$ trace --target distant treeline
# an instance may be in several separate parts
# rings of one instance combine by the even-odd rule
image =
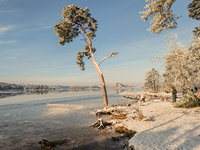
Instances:
[[[90,89],[94,88],[99,89],[101,87],[95,86],[71,86],[70,89]]]
[[[11,84],[0,82],[0,90],[8,91],[11,90],[22,90],[25,88],[23,86],[14,84]]]
[[[23,84],[12,84],[1,82],[0,83],[0,89],[1,91],[18,90],[23,90],[25,89],[27,91],[50,91],[55,90],[53,91],[58,90],[65,90],[65,91],[67,90],[72,91],[81,90],[100,89],[100,87],[98,86],[92,86],[94,85],[88,86],[69,86],[53,85],[49,85],[51,86],[45,85],[39,85]]]

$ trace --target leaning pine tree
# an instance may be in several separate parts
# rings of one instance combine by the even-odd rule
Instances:
[[[115,56],[117,54],[116,52],[112,52],[109,57],[105,57],[99,64],[97,64],[94,56],[94,52],[97,50],[94,48],[92,48],[92,41],[94,37],[96,37],[95,31],[96,33],[97,29],[97,21],[93,18],[89,12],[89,10],[87,7],[83,9],[78,7],[78,6],[73,5],[69,5],[69,6],[64,7],[62,12],[62,16],[64,20],[61,20],[58,24],[54,26],[54,30],[57,36],[60,37],[59,44],[63,45],[66,43],[74,42],[72,40],[81,34],[84,36],[84,40],[86,43],[85,49],[83,51],[79,51],[77,54],[77,64],[80,68],[80,70],[84,71],[85,69],[84,65],[85,65],[84,61],[83,60],[84,57],[91,58],[94,66],[96,69],[100,77],[101,82],[101,86],[103,94],[103,98],[104,108],[108,108],[108,102],[106,88],[104,78],[99,66],[105,59]]]

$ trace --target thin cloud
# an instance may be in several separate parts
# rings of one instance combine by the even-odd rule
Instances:
[[[9,40],[11,41],[0,41],[0,44],[10,44],[18,42],[15,40]]]
[[[12,60],[13,59],[17,59],[17,57],[9,57],[6,59]]]
[[[46,29],[47,29],[55,27],[52,25],[50,26],[45,26],[41,28]]]
[[[122,9],[133,3],[137,1],[138,0],[131,0],[131,1],[127,3],[123,6],[120,8]]]
[[[15,26],[13,25],[10,25],[2,27],[0,25],[0,35],[2,35],[6,32],[15,28]]]
[[[27,24],[28,25],[24,26],[24,28],[17,31],[20,33],[24,32],[37,31],[41,31],[53,28],[54,27],[53,23],[52,25],[44,25],[30,26]]]
[[[14,13],[14,11],[12,10],[0,10],[0,14],[10,13]]]

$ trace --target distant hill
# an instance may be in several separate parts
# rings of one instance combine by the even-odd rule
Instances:
[[[116,83],[112,85],[111,88],[125,88],[125,85],[124,85],[120,83]]]

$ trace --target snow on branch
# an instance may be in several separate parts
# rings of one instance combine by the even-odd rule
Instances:
[[[110,57],[104,57],[98,65],[99,66],[105,59],[109,59],[107,58],[113,57],[119,53],[116,52],[110,52],[112,53],[108,56]]]

